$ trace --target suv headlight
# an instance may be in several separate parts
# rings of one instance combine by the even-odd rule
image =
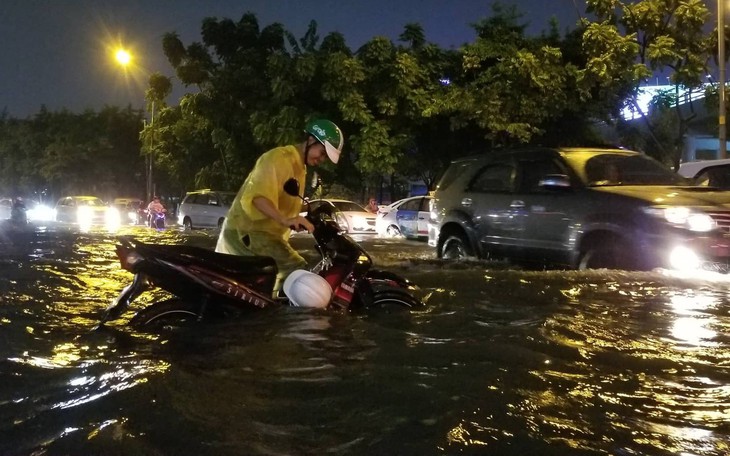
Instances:
[[[717,227],[715,220],[710,216],[703,212],[694,210],[687,207],[655,207],[643,208],[645,213],[654,217],[659,218],[673,225],[687,229],[691,231],[702,232],[709,232]]]

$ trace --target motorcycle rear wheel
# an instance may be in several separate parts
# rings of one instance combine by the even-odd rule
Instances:
[[[130,320],[129,324],[134,327],[143,328],[171,328],[187,326],[194,324],[199,321],[200,304],[173,298],[155,303],[139,312]]]

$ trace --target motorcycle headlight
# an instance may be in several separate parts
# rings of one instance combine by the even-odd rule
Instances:
[[[707,232],[715,229],[717,225],[714,219],[706,213],[686,207],[651,207],[644,208],[644,212],[652,216],[663,220],[675,226],[680,227],[697,232]]]

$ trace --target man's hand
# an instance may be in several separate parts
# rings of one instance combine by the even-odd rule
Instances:
[[[292,230],[297,231],[301,231],[305,230],[309,233],[313,233],[314,227],[311,222],[302,216],[297,216],[286,220],[288,221],[286,223]]]

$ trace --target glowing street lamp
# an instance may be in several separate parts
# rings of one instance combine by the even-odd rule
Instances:
[[[127,50],[123,49],[118,49],[115,54],[116,59],[119,64],[125,67],[131,62],[131,56]]]

